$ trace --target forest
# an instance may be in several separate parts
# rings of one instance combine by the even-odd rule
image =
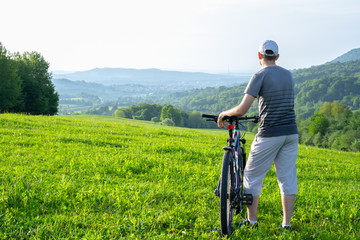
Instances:
[[[7,51],[4,46],[0,43],[0,112],[25,113],[35,115],[55,115],[58,111],[58,107],[59,95],[54,91],[54,86],[51,80],[51,75],[48,70],[50,64],[37,52],[16,53],[12,54]]]
[[[161,105],[157,104],[139,103],[141,104],[116,109],[114,113],[114,117],[128,118],[133,119],[150,121],[161,124],[169,126],[175,126],[191,128],[216,128],[216,124],[212,122],[207,122],[202,119],[201,113],[197,111],[187,112],[178,107],[175,107],[169,104]],[[101,108],[105,111],[106,111],[106,108]]]

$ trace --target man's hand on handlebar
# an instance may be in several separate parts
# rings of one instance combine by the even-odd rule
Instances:
[[[225,113],[223,112],[219,114],[217,121],[218,127],[223,129],[224,127],[225,129],[225,122],[226,121],[222,120],[223,119],[221,118],[227,114],[223,114]]]

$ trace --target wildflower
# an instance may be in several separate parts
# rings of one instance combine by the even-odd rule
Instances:
[[[352,218],[353,216],[353,214],[349,214],[351,215],[348,217]]]
[[[172,227],[171,231],[175,231],[174,227],[173,229]]]

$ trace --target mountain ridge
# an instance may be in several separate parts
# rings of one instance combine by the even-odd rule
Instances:
[[[122,68],[93,68],[93,69],[65,74],[53,74],[53,79],[68,79],[74,81],[96,82],[105,85],[119,85],[130,84],[153,85],[161,85],[165,84],[174,86],[183,84],[189,84],[193,87],[199,87],[218,86],[239,81],[246,81],[240,77],[242,76],[237,76],[226,74],[214,74],[199,72],[187,72],[167,70],[162,70],[155,68],[144,69]]]

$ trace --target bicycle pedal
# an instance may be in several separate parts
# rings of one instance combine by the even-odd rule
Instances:
[[[244,194],[244,197],[242,199],[243,205],[252,205],[253,201],[253,197],[252,194]]]
[[[220,195],[220,193],[218,189],[215,189],[214,192],[215,195],[219,197]]]

